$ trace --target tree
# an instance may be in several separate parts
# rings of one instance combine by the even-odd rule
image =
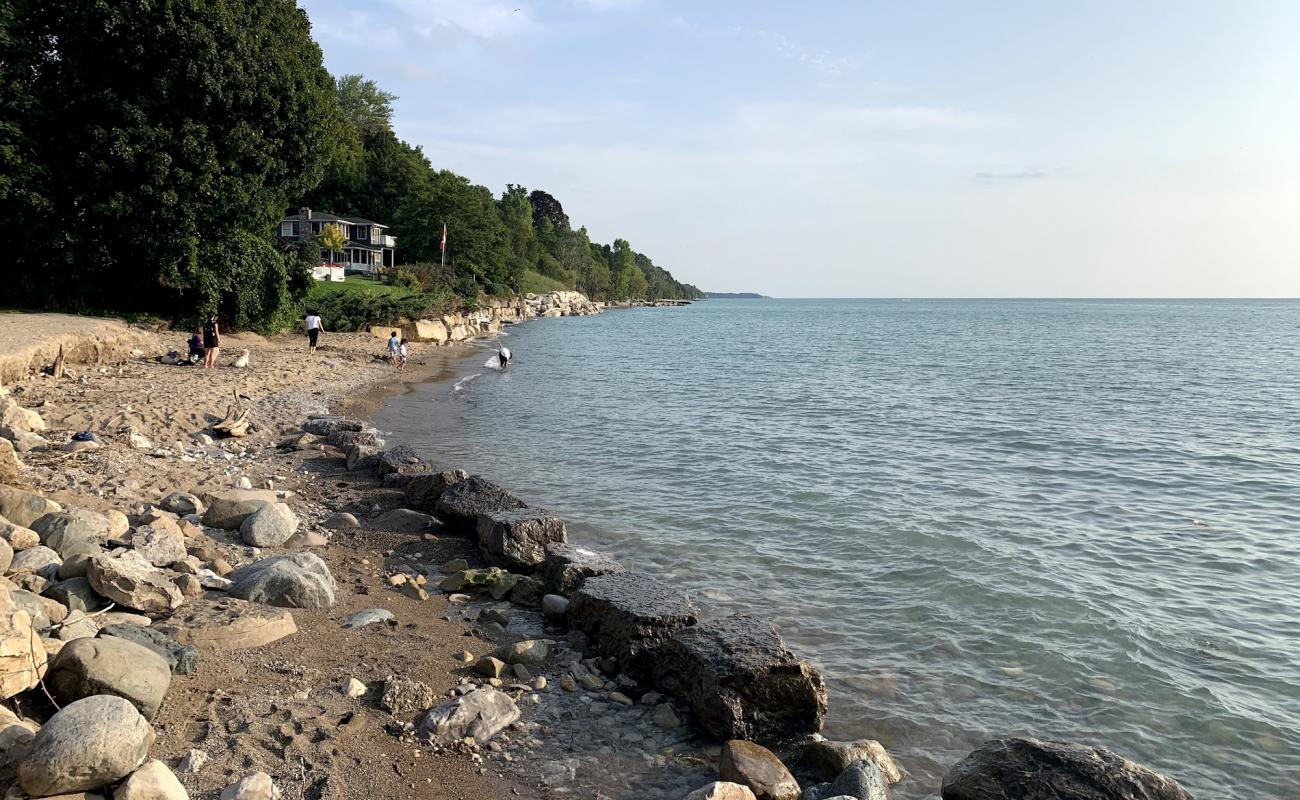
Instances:
[[[332,262],[335,253],[345,248],[348,243],[348,239],[341,224],[331,223],[322,226],[322,230],[318,237],[321,248],[330,254]]]
[[[398,99],[396,95],[381,90],[375,82],[359,74],[346,74],[336,78],[336,93],[338,105],[343,117],[355,130],[360,138],[391,130],[392,101]]]
[[[540,190],[534,190],[528,195],[528,199],[532,206],[534,217],[534,226],[540,229],[543,221],[547,221],[558,230],[566,231],[570,230],[570,221],[559,201],[547,192]]]
[[[233,326],[266,325],[288,312],[309,286],[310,272],[275,246],[275,231],[285,208],[319,180],[331,146],[326,138],[334,101],[332,84],[304,13],[290,0],[125,0],[107,4],[96,0],[11,0],[0,109],[20,105],[25,111],[5,140],[19,142],[15,159],[38,170],[46,193],[37,209],[8,191],[0,202],[25,226],[9,252],[18,300],[48,306],[180,311],[184,316],[220,310]]]
[[[468,179],[444,169],[417,185],[404,200],[397,215],[394,232],[403,247],[404,259],[409,262],[439,261],[439,246],[443,222],[448,226],[448,261],[459,277],[467,279],[469,283],[463,285],[462,294],[474,285],[491,292],[505,292],[512,283],[509,264],[511,253],[509,236],[499,214],[492,193],[485,187],[471,184]]]
[[[511,252],[509,265],[511,274],[516,280],[510,282],[517,286],[517,276],[522,275],[524,271],[533,267],[537,260],[534,252],[535,236],[533,225],[534,209],[529,201],[527,191],[524,187],[508,184],[497,205],[501,218],[509,237]]]

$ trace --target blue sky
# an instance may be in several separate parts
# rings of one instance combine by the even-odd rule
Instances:
[[[509,182],[550,191],[599,242],[622,237],[683,279],[708,289],[796,296],[1300,296],[1300,3],[1228,2],[696,2],[657,0],[304,0],[332,73],[361,72],[396,94],[397,135],[422,146],[435,166],[455,170],[499,192]]]

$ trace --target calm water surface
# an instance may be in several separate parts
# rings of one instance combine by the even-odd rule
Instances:
[[[1099,743],[1174,776],[1201,798],[1300,798],[1300,341],[1300,302],[920,301],[711,301],[679,309],[636,309],[593,317],[542,320],[510,330],[516,361],[507,375],[485,370],[477,357],[457,385],[427,385],[391,402],[376,423],[444,464],[483,473],[570,520],[572,536],[685,587],[712,612],[752,611],[776,621],[790,645],[822,668],[832,689],[828,736],[882,739],[910,773],[900,797],[931,797],[945,769],[987,738],[1021,733]]]

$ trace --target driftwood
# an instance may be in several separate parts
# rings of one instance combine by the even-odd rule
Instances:
[[[52,377],[56,380],[60,379],[64,376],[65,360],[64,347],[60,345],[58,353],[53,363],[51,371]]]
[[[210,426],[217,435],[227,437],[242,437],[247,435],[249,431],[248,409],[244,408],[238,391],[234,390],[234,402],[229,406],[224,418]]]

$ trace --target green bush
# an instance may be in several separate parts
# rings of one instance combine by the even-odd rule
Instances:
[[[411,269],[404,267],[399,267],[392,273],[389,281],[391,285],[415,291],[421,291],[425,288],[419,276]]]
[[[455,310],[458,301],[449,291],[435,294],[421,293],[405,295],[387,294],[340,293],[318,297],[313,301],[325,322],[327,329],[341,332],[366,330],[371,325],[393,325],[400,321],[442,316]]]

